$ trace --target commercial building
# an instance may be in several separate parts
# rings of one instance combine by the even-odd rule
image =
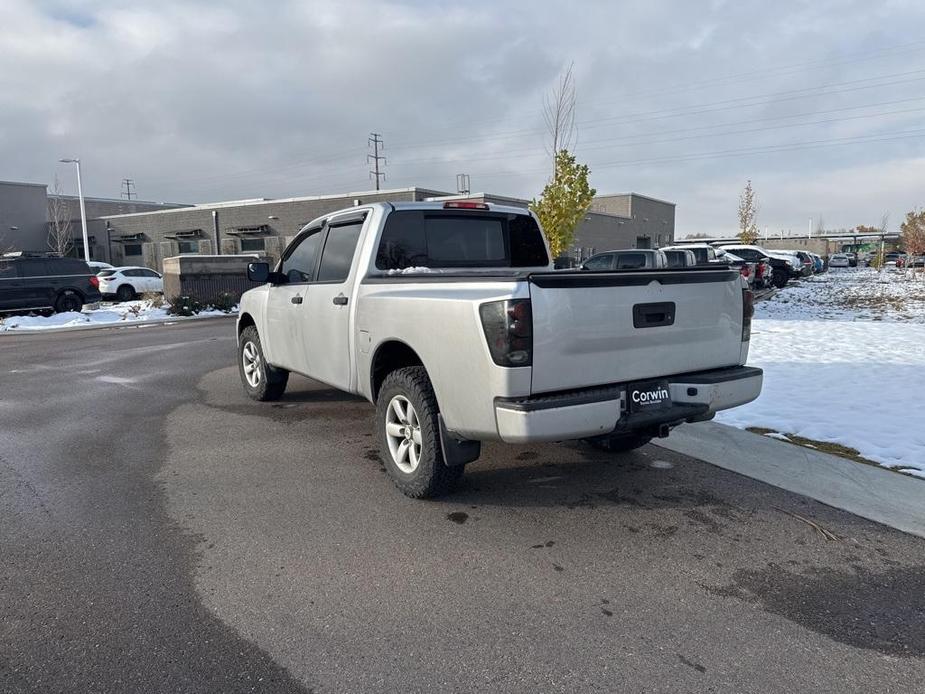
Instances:
[[[49,251],[48,240],[49,224],[56,216],[62,223],[69,224],[73,240],[72,256],[83,257],[83,247],[80,206],[77,196],[48,194],[46,184],[0,181],[0,251]],[[173,209],[186,206],[180,204],[91,197],[84,196],[87,220],[115,214],[136,213],[164,209]],[[92,259],[104,259],[108,254],[104,238],[88,233]]]
[[[427,188],[411,187],[398,189],[276,199],[263,198],[193,205],[85,197],[91,258],[119,265],[142,265],[162,271],[164,258],[190,254],[233,254],[255,252],[276,259],[302,227],[313,219],[344,207],[380,201],[431,201],[467,199],[527,208],[529,200],[486,193],[458,195]],[[674,237],[675,204],[633,193],[598,196],[576,230],[575,242],[567,255],[574,261],[599,251],[631,247],[650,248],[671,243]],[[0,250],[47,250],[48,225],[55,215],[69,220],[74,245],[72,255],[83,256],[79,205],[76,196],[48,196],[45,184],[0,183]]]

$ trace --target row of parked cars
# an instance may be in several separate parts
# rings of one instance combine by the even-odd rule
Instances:
[[[84,305],[97,303],[105,299],[128,301],[148,292],[163,293],[163,280],[160,274],[147,268],[134,266],[117,267],[96,261],[86,262],[77,258],[61,257],[43,253],[16,252],[0,255],[0,312],[24,311],[59,312],[80,311]]]
[[[804,251],[779,250],[769,251],[757,245],[735,244],[712,245],[705,243],[691,243],[664,247],[660,249],[628,249],[603,252],[590,257],[582,263],[581,268],[589,271],[676,268],[716,263],[737,267],[752,289],[759,290],[773,287],[782,288],[792,279],[809,276],[826,270],[826,264],[820,256]]]

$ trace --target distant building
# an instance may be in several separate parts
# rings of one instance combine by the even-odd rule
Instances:
[[[160,270],[166,257],[189,254],[232,254],[255,251],[277,260],[289,242],[310,220],[345,207],[379,201],[413,201],[467,199],[527,208],[529,200],[486,193],[460,195],[419,187],[276,199],[261,198],[194,205],[85,197],[91,258],[119,265],[142,265]],[[652,248],[673,242],[675,205],[634,193],[598,196],[576,231],[575,241],[567,256],[579,260],[595,252],[631,247]],[[47,251],[49,201],[55,197],[65,202],[66,216],[70,218],[75,256],[83,256],[79,205],[76,196],[48,196],[45,184],[0,183],[0,249]],[[4,240],[3,229],[10,230]]]
[[[62,201],[61,212],[62,218],[70,221],[74,245],[71,255],[83,257],[83,245],[79,202],[77,196],[65,195],[48,195],[46,184],[0,181],[0,250],[48,251],[48,228],[52,217],[52,201],[56,199]],[[106,215],[179,208],[186,205],[133,200],[83,197],[88,221]],[[107,252],[103,241],[88,233],[92,259],[106,258]]]

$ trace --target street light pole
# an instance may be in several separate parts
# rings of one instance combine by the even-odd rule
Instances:
[[[90,262],[89,243],[84,199],[82,194],[80,158],[65,158],[58,160],[63,163],[75,163],[77,172],[77,183],[79,203],[81,215],[81,220],[83,244],[84,258],[86,262]]]

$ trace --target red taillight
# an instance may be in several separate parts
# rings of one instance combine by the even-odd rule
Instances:
[[[511,367],[528,366],[532,364],[532,313],[530,299],[516,299],[482,304],[479,308],[480,316],[487,343],[493,360],[499,366]]]
[[[90,277],[90,283],[93,287],[98,289],[100,285],[100,282],[98,277],[94,275]]]
[[[450,201],[444,203],[444,209],[465,209],[488,210],[490,209],[488,204],[480,202],[470,201]]]
[[[742,265],[740,269],[740,273],[742,277],[747,278],[750,276],[751,270],[749,265],[745,264],[743,265]]]
[[[750,335],[752,318],[754,314],[754,296],[751,290],[747,289],[743,289],[743,311],[742,330],[741,341],[746,342],[750,340]]]

